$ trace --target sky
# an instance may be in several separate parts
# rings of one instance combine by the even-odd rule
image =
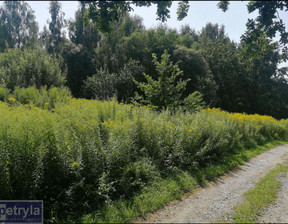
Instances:
[[[192,28],[198,31],[208,23],[210,22],[225,26],[225,30],[230,39],[239,42],[241,35],[246,31],[246,23],[248,19],[256,18],[258,12],[256,11],[250,14],[248,13],[246,5],[248,1],[230,1],[229,10],[224,12],[217,7],[218,1],[189,1],[190,8],[187,16],[181,21],[177,21],[177,16],[176,14],[178,2],[174,0],[170,9],[170,14],[171,18],[166,22],[169,27],[178,29],[179,30],[182,25],[188,24]],[[40,30],[42,30],[44,25],[47,24],[47,20],[50,19],[49,8],[49,1],[27,1],[28,3],[35,12],[36,20],[38,22]],[[134,7],[134,12],[130,13],[134,16],[136,14],[143,18],[143,22],[146,28],[156,27],[160,23],[156,18],[156,6],[152,5],[151,7]],[[69,20],[74,18],[75,13],[78,8],[79,2],[77,1],[60,1],[62,5],[62,10],[65,14],[65,19]],[[288,15],[283,12],[279,12],[280,16],[288,28]],[[288,61],[285,65],[288,66]],[[0,6],[3,5],[1,1]]]
[[[182,25],[188,24],[197,31],[199,31],[209,22],[214,23],[223,24],[228,35],[233,41],[239,42],[241,35],[245,32],[247,19],[250,18],[254,18],[257,16],[257,12],[249,14],[246,7],[247,1],[230,1],[229,9],[226,13],[217,8],[218,1],[190,1],[190,8],[187,16],[181,21],[177,21],[177,17],[176,13],[178,2],[174,1],[170,9],[171,13],[170,12],[171,18],[167,22],[168,26],[179,30]],[[42,30],[44,25],[47,24],[47,19],[50,19],[49,10],[49,1],[28,1],[28,3],[35,12],[36,20],[38,21],[40,30]],[[152,5],[151,7],[134,7],[134,12],[130,13],[134,15],[136,14],[143,18],[143,22],[147,29],[148,28],[153,27],[160,23],[156,18],[156,6]],[[69,20],[74,18],[75,12],[77,10],[79,3],[78,1],[60,1],[62,5],[62,10],[65,14],[65,19]],[[284,21],[288,24],[288,16],[280,13],[280,15]]]
[[[199,31],[209,22],[223,24],[225,27],[226,32],[232,40],[239,42],[240,36],[244,33],[246,26],[247,18],[255,18],[256,13],[248,14],[246,6],[247,2],[236,1],[236,2],[231,1],[230,3],[229,10],[225,13],[216,6],[218,1],[190,1],[190,8],[187,17],[181,21],[177,21],[177,17],[176,13],[178,2],[174,1],[170,9],[171,13],[170,12],[171,18],[167,22],[168,26],[179,30],[182,25],[188,24],[197,31]],[[152,5],[151,7],[134,7],[134,12],[130,13],[134,16],[136,14],[143,18],[143,22],[147,29],[155,26],[160,23],[156,18],[156,6]],[[49,1],[29,1],[28,3],[35,12],[36,19],[39,23],[39,27],[42,31],[44,25],[47,24],[47,19],[49,19]],[[77,1],[60,1],[62,5],[62,9],[65,14],[65,19],[73,19],[79,4]]]

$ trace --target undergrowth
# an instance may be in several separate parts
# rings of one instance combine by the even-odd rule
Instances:
[[[277,140],[287,140],[288,128],[286,120],[278,121],[269,116],[233,114],[216,109],[209,109],[194,113],[179,111],[172,114],[169,110],[158,112],[148,107],[139,107],[119,103],[115,100],[105,101],[74,99],[64,93],[62,99],[57,97],[56,92],[61,90],[46,91],[52,101],[41,100],[38,107],[36,97],[33,102],[25,102],[21,101],[24,90],[0,103],[0,196],[2,200],[22,200],[35,199],[44,201],[45,217],[46,222],[81,221],[125,222],[135,217],[160,207],[168,201],[178,197],[182,194],[240,164],[246,159],[258,152],[259,148],[254,151],[246,149]],[[39,98],[44,97],[40,90]]]

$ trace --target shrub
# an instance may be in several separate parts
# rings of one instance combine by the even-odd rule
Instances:
[[[116,95],[115,82],[116,84],[116,75],[112,73],[113,74],[110,74],[107,68],[101,68],[95,72],[97,73],[90,77],[89,76],[85,82],[84,80],[84,90],[85,94],[84,95],[88,98],[92,98],[102,100],[108,99]]]
[[[44,200],[44,204],[46,221],[50,221],[54,218],[59,218],[67,221],[67,216],[79,217],[84,213],[98,210],[105,205],[119,199],[129,199],[149,185],[156,179],[167,178],[178,172],[187,172],[196,173],[200,169],[222,161],[229,155],[252,144],[261,144],[275,139],[288,140],[288,125],[287,120],[278,121],[269,116],[249,115],[235,113],[231,114],[217,109],[207,109],[194,113],[179,110],[172,114],[169,110],[158,112],[151,110],[148,106],[136,107],[132,105],[118,104],[116,100],[103,102],[94,100],[72,99],[66,102],[56,103],[54,111],[21,105],[11,107],[8,103],[0,102],[0,185],[1,189],[0,196],[3,200],[36,199]],[[43,87],[39,93],[52,98],[58,94],[66,95],[66,90],[61,91],[56,89],[47,90]],[[35,90],[29,89],[27,96]]]
[[[92,98],[102,100],[108,99],[116,95],[118,102],[130,102],[131,98],[134,97],[134,93],[138,88],[132,79],[141,80],[142,75],[143,71],[143,67],[137,61],[131,60],[124,65],[122,69],[120,69],[118,73],[110,73],[107,68],[101,68],[92,76],[87,78],[84,82],[83,88],[84,90],[84,94],[86,98]]]
[[[39,90],[40,87],[45,85],[49,88],[53,86],[59,87],[65,85],[66,72],[61,71],[60,65],[55,57],[48,54],[45,50],[39,49],[23,49],[25,50],[17,49],[9,49],[0,55],[0,84],[12,90],[17,86],[22,87],[36,86]]]
[[[196,91],[192,93],[187,97],[183,100],[183,106],[185,110],[192,112],[198,112],[204,109],[205,107],[205,103],[203,101],[203,96],[200,92]]]
[[[65,103],[69,102],[72,98],[71,99],[72,96],[70,90],[66,87],[59,88],[55,87],[51,88],[47,90],[47,86],[42,86],[40,90],[35,87],[23,88],[16,86],[12,94],[9,94],[10,92],[11,91],[5,88],[0,88],[0,97],[2,92],[2,101],[6,101],[7,102],[11,105],[17,105],[21,104],[40,107],[47,109],[50,108],[54,108],[56,103],[60,102]]]
[[[6,101],[8,98],[10,92],[11,91],[6,88],[0,86],[0,101]]]
[[[150,76],[144,73],[144,77],[145,77],[148,83],[134,81],[138,86],[145,94],[145,98],[143,102],[156,107],[160,110],[169,108],[174,109],[179,105],[183,90],[184,90],[186,85],[189,80],[181,81],[183,80],[176,80],[184,73],[179,69],[177,63],[175,66],[169,59],[170,56],[165,49],[164,55],[163,53],[161,57],[161,62],[158,62],[155,54],[153,54],[153,62],[156,68],[158,74],[158,78],[159,79],[155,80]]]

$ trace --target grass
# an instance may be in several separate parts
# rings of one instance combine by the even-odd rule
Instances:
[[[74,99],[63,89],[37,90],[30,88],[16,90],[17,94],[2,93],[9,98],[4,102],[0,102],[0,196],[3,200],[28,199],[44,200],[45,218],[46,222],[125,222],[159,208],[169,201],[180,197],[183,193],[192,191],[197,186],[202,185],[242,163],[257,154],[265,150],[265,147],[251,149],[251,147],[278,140],[288,140],[288,120],[277,120],[269,116],[251,115],[225,112],[215,108],[193,113],[182,111],[164,111],[158,112],[149,107],[120,104],[115,100],[105,101]]]
[[[234,208],[234,213],[233,218],[236,223],[252,223],[256,222],[257,216],[263,212],[265,208],[276,200],[277,196],[277,192],[279,188],[281,182],[276,177],[287,172],[288,170],[288,160],[286,163],[277,165],[277,166],[258,182],[256,186],[252,189],[244,194],[244,202],[243,202]]]
[[[84,216],[80,221],[84,223],[89,223],[93,222],[102,223],[122,223],[129,222],[138,217],[145,217],[145,214],[152,212],[162,207],[167,203],[175,199],[180,199],[183,194],[187,192],[191,192],[199,186],[204,185],[206,181],[212,180],[244,163],[250,159],[262,153],[286,142],[282,141],[274,141],[262,146],[253,147],[248,150],[242,150],[235,155],[227,156],[223,161],[214,164],[193,174],[185,172],[181,172],[177,175],[164,179],[159,180],[155,182],[150,186],[146,188],[139,194],[129,201],[119,200],[114,202],[95,213]]]

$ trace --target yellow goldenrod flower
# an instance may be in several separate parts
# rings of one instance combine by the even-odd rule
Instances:
[[[50,104],[51,103],[47,102],[45,104],[44,102],[44,107],[45,109],[50,108]]]
[[[15,102],[17,100],[14,98],[8,98],[8,101],[11,102]]]

